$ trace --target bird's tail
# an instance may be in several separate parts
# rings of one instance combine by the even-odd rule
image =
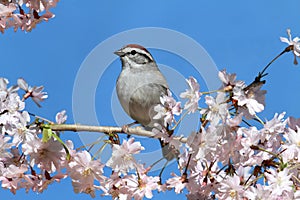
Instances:
[[[180,153],[179,150],[178,150],[173,146],[168,143],[164,142],[160,139],[159,139],[161,146],[162,150],[162,154],[164,158],[168,161],[170,161],[174,159],[174,158],[178,159],[179,153]]]

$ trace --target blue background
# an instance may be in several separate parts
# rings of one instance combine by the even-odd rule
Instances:
[[[27,102],[27,110],[53,120],[56,113],[65,108],[68,114],[68,123],[73,123],[72,114],[72,90],[77,71],[85,58],[94,47],[104,40],[113,35],[129,29],[149,26],[169,28],[183,33],[193,38],[205,48],[220,69],[226,68],[228,72],[236,72],[239,79],[250,83],[259,71],[273,58],[285,48],[286,44],[280,42],[279,36],[287,37],[286,29],[291,28],[293,36],[300,36],[300,17],[299,12],[300,4],[299,0],[281,1],[237,1],[191,1],[167,0],[139,1],[60,1],[54,11],[56,17],[48,22],[39,24],[36,29],[29,33],[18,31],[9,30],[0,36],[0,55],[1,59],[0,68],[0,76],[8,78],[11,84],[15,84],[18,77],[22,77],[32,85],[44,85],[49,95],[42,108],[38,108],[31,102]],[[267,83],[264,87],[268,92],[266,98],[266,110],[260,116],[264,119],[271,119],[276,112],[286,111],[289,116],[300,117],[299,99],[300,69],[293,65],[293,57],[291,53],[283,56],[271,66],[267,72],[271,73],[266,77]],[[22,190],[13,195],[8,191],[2,189],[0,193],[2,199],[90,199],[89,195],[73,193],[70,180],[66,179],[59,184],[53,184],[41,194],[31,193],[27,194]],[[74,139],[76,146],[82,145],[76,133],[68,132],[63,134],[63,139]],[[160,193],[154,199],[171,198],[184,198],[184,194],[176,197],[174,192]],[[120,62],[115,62],[116,70],[111,72],[111,80],[115,81],[120,70]],[[105,101],[106,97],[97,92],[97,98]],[[157,51],[153,57],[159,58]],[[106,125],[115,125],[112,121]]]

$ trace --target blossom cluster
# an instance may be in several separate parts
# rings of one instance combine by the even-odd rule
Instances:
[[[12,0],[10,1],[0,1],[0,32],[4,33],[5,29],[12,28],[16,31],[20,28],[23,32],[24,31],[30,32],[34,28],[35,28],[37,24],[43,21],[48,21],[49,19],[54,17],[54,14],[49,10],[57,5],[58,0]]]
[[[175,193],[186,193],[188,199],[241,199],[245,200],[260,199],[300,199],[300,166],[298,158],[300,157],[300,120],[293,117],[285,117],[286,113],[276,113],[272,119],[262,120],[257,115],[265,109],[265,97],[266,91],[261,89],[265,82],[258,79],[248,85],[243,81],[236,79],[236,75],[227,73],[226,70],[221,70],[218,75],[223,85],[213,94],[202,91],[198,82],[195,78],[189,77],[187,81],[189,88],[180,94],[180,97],[187,100],[183,106],[173,98],[171,93],[161,97],[161,104],[153,109],[158,113],[153,118],[164,120],[164,124],[173,130],[184,118],[183,111],[187,114],[198,112],[201,114],[201,126],[186,138],[186,144],[182,143],[166,129],[155,129],[156,136],[175,150],[170,158],[163,156],[168,160],[176,157],[179,169],[172,172],[163,182],[160,175],[150,175],[151,166],[146,166],[143,162],[136,159],[135,155],[139,154],[145,149],[140,142],[131,137],[120,142],[118,137],[109,133],[107,142],[112,150],[112,155],[105,164],[85,150],[76,150],[71,140],[63,141],[59,138],[59,133],[51,130],[50,125],[65,123],[67,119],[66,111],[58,112],[54,122],[35,116],[26,111],[25,103],[27,99],[31,99],[38,105],[48,97],[47,93],[43,91],[43,86],[31,86],[23,79],[18,79],[17,84],[10,86],[8,80],[0,77],[0,179],[2,188],[7,189],[14,193],[23,188],[27,191],[43,192],[50,183],[57,182],[69,176],[75,193],[85,193],[95,197],[98,190],[103,196],[111,196],[115,199],[133,199],[153,198],[153,191],[164,192],[174,189]],[[298,39],[292,39],[288,31],[290,39],[280,39],[289,44],[289,48],[297,58],[300,44]],[[205,99],[205,105],[199,105],[201,97]],[[176,121],[174,115],[178,115],[183,118]]]

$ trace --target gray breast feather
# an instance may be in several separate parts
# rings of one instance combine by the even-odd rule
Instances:
[[[145,126],[153,126],[154,121],[153,120],[154,115],[155,117],[156,112],[154,112],[154,107],[162,102],[160,102],[160,97],[167,94],[167,88],[164,86],[160,84],[154,83],[149,83],[144,85],[143,85],[135,90],[130,98],[129,107],[129,113],[132,118],[137,121],[141,124]]]

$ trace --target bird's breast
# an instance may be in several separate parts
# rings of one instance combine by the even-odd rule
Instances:
[[[118,78],[116,87],[119,100],[123,108],[127,114],[135,120],[144,125],[146,125],[151,121],[153,113],[153,107],[160,103],[160,97],[162,94],[166,94],[167,84],[165,79],[162,74],[158,71],[149,72],[133,73],[128,70],[123,70]]]

